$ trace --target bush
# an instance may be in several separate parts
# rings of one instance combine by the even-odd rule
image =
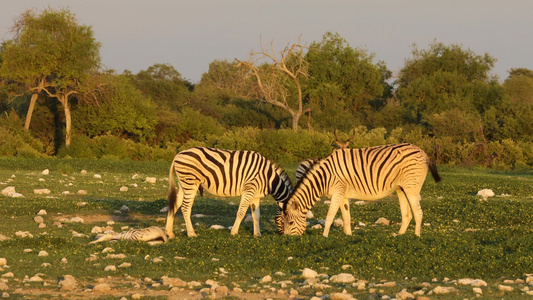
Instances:
[[[0,156],[14,156],[26,158],[34,158],[45,157],[45,147],[42,142],[32,137],[30,133],[24,130],[22,123],[15,114],[12,114],[0,119]]]

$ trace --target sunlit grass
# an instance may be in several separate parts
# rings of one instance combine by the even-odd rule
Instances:
[[[297,285],[304,281],[300,276],[302,269],[309,268],[330,275],[348,272],[360,279],[375,283],[383,281],[397,281],[399,286],[385,290],[393,294],[406,287],[412,291],[422,288],[422,282],[453,280],[467,277],[483,279],[493,285],[505,279],[525,278],[525,273],[533,273],[533,175],[444,168],[440,171],[444,181],[436,185],[429,176],[422,192],[422,205],[424,216],[421,239],[415,236],[413,222],[404,236],[396,236],[402,221],[397,198],[391,197],[361,205],[351,204],[353,236],[346,236],[340,227],[333,227],[328,238],[322,237],[322,229],[309,229],[326,215],[328,206],[322,200],[313,209],[314,216],[304,236],[278,236],[272,221],[277,207],[270,196],[261,201],[261,237],[253,237],[251,222],[244,222],[237,236],[231,236],[227,227],[233,225],[239,198],[224,199],[207,195],[196,198],[192,213],[206,216],[193,219],[198,238],[188,238],[185,233],[181,213],[177,214],[175,229],[177,238],[165,244],[153,247],[143,243],[124,242],[87,245],[96,235],[91,233],[92,226],[105,226],[107,220],[114,220],[113,228],[119,232],[123,226],[138,227],[163,226],[166,214],[160,211],[166,204],[168,165],[161,163],[150,164],[127,162],[82,162],[75,160],[48,160],[38,161],[0,160],[0,189],[13,185],[25,198],[9,198],[0,196],[0,233],[12,239],[0,242],[0,257],[7,258],[9,267],[0,273],[13,272],[21,288],[24,277],[42,273],[45,280],[56,283],[58,277],[69,273],[82,282],[94,282],[97,278],[110,276],[159,279],[163,276],[178,277],[186,281],[212,279],[229,286],[235,283],[247,290],[259,291],[258,282],[264,275],[271,275],[275,281],[292,280]],[[88,219],[96,214],[104,216],[93,223],[53,225],[60,217],[79,215]],[[112,247],[114,252],[127,255],[123,260],[108,259],[101,251],[106,247]],[[492,188],[497,196],[484,201],[475,194],[482,188]],[[44,217],[46,228],[40,229],[33,219],[41,208],[48,212]],[[133,266],[111,273],[103,270],[108,265],[117,265],[127,261]],[[365,294],[354,287],[332,284],[353,294]],[[380,216],[391,220],[391,226],[373,225]],[[34,238],[21,238],[14,236],[16,231],[30,231]],[[51,189],[50,195],[34,195],[33,190],[39,188]],[[145,177],[157,177],[157,184],[145,183]],[[463,290],[465,298],[473,296],[470,288],[458,288]],[[227,228],[222,230],[209,229],[214,223]],[[48,251],[49,257],[38,257],[40,250]],[[87,237],[73,237],[72,231],[83,233]],[[40,174],[45,167],[50,169],[50,175]],[[120,186],[128,186],[128,192],[119,192]],[[77,190],[86,190],[88,195],[78,195]],[[128,212],[120,211],[123,205],[130,207]],[[154,263],[152,258],[161,258],[162,262]],[[315,290],[310,287],[308,295],[314,295]],[[344,270],[342,265],[352,265],[350,269]],[[96,260],[87,259],[92,255],[98,256]],[[94,178],[94,174],[100,174],[102,178]],[[286,275],[274,275],[279,271]]]

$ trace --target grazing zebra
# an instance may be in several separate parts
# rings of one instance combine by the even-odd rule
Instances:
[[[344,232],[350,236],[351,232],[348,198],[354,198],[364,200],[377,200],[386,196],[396,189],[398,195],[402,217],[402,223],[399,233],[404,234],[414,214],[416,224],[415,233],[419,237],[421,232],[422,212],[420,205],[420,192],[429,168],[436,182],[440,182],[440,177],[434,164],[421,149],[413,145],[407,143],[356,149],[342,149],[334,150],[330,155],[316,163],[297,184],[289,200],[284,203],[281,219],[284,225],[283,234],[303,234],[306,226],[306,214],[323,195],[332,198],[326,219],[323,235],[327,237],[335,215],[342,203],[342,212],[344,223]]]
[[[315,164],[320,160],[318,159],[308,159],[301,162],[296,171],[295,178],[297,183],[298,182],[299,182],[312,167]]]
[[[168,211],[166,225],[166,231],[170,238],[174,238],[173,227],[174,218],[177,211],[181,206],[188,237],[196,236],[190,217],[192,207],[197,190],[201,187],[213,195],[224,197],[241,196],[241,200],[231,234],[236,234],[249,206],[251,206],[252,215],[254,226],[254,235],[260,236],[259,220],[260,216],[259,209],[259,199],[271,193],[281,209],[282,203],[288,199],[292,190],[292,185],[286,173],[280,168],[257,152],[249,151],[234,151],[200,147],[196,147],[181,152],[176,155],[170,168],[169,179]],[[279,218],[275,218],[278,231],[282,231],[282,224]],[[176,194],[174,171],[177,176],[179,189]]]

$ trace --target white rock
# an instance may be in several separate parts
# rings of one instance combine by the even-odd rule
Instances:
[[[44,195],[49,194],[52,192],[48,189],[34,189],[34,194],[39,195]]]
[[[224,229],[224,227],[220,225],[213,225],[209,228],[219,230],[221,229]]]
[[[69,275],[64,275],[62,279],[59,282],[59,284],[60,290],[64,291],[68,291],[73,290],[76,288],[76,280],[73,276]]]
[[[309,210],[306,215],[307,220],[308,219],[310,219],[314,218],[314,215],[312,211],[310,210]]]
[[[94,173],[93,178],[97,179],[101,179],[103,177],[99,174],[95,174]]]
[[[456,292],[456,289],[453,287],[445,287],[439,286],[435,288],[429,293],[432,294],[442,295],[451,293]]]
[[[63,257],[60,262],[64,264],[68,263],[68,262],[67,258]]]
[[[34,216],[34,221],[39,224],[44,222],[44,220],[42,216],[36,216],[35,218]]]
[[[91,233],[102,233],[103,231],[102,227],[96,226],[94,226],[91,231]]]
[[[0,277],[7,278],[13,278],[14,276],[13,272],[8,272],[4,274]]]
[[[320,224],[316,224],[310,227],[312,229],[321,229],[322,227],[322,225]]]
[[[94,286],[92,290],[95,293],[109,293],[111,290],[111,288],[109,284],[105,283],[99,283]]]
[[[117,267],[119,268],[127,268],[131,267],[131,263],[125,262],[124,262]]]
[[[477,195],[483,197],[485,199],[489,197],[492,197],[496,194],[490,189],[483,189],[479,191],[478,191]]]
[[[403,290],[395,294],[397,299],[403,299],[401,300],[408,299],[415,299],[415,296],[407,291],[408,290],[404,289]]]
[[[315,271],[311,269],[307,268],[305,268],[302,272],[302,277],[305,279],[316,278],[318,275],[319,274]]]
[[[105,267],[104,271],[116,271],[116,266],[114,265],[109,265]]]
[[[163,212],[168,212],[168,206],[163,207],[160,211],[160,212],[165,213]]]
[[[464,279],[459,279],[457,282],[458,285],[468,285],[476,287],[486,287],[487,285],[488,284],[484,281],[480,279],[462,278]]]
[[[131,178],[132,180],[140,178],[139,177],[139,175],[138,174],[134,174]]]
[[[29,279],[30,282],[40,282],[44,280],[40,277],[41,276],[36,275],[34,276],[33,276],[30,278]]]
[[[514,290],[514,288],[510,286],[502,285],[498,285],[498,290],[506,292],[510,292]]]
[[[156,263],[161,263],[163,260],[160,258],[155,258],[151,260],[153,261],[151,262]]]
[[[146,177],[145,182],[148,183],[155,184],[157,181],[158,180],[154,177]]]
[[[37,215],[42,216],[43,215],[47,215],[47,214],[46,210],[42,209],[37,213]]]
[[[123,205],[120,210],[126,212],[130,210],[130,208],[128,207],[129,206]]]
[[[375,223],[375,224],[388,226],[389,224],[390,226],[390,221],[387,219],[383,217],[380,217]]]
[[[351,265],[343,265],[341,268],[344,270],[350,269],[354,267]]]
[[[333,275],[329,280],[334,283],[351,283],[355,282],[356,279],[355,278],[352,274],[346,273],[341,273],[337,275]]]
[[[477,295],[482,295],[483,293],[482,289],[478,287],[474,287],[472,290],[474,294],[475,293]]]
[[[0,241],[3,241],[11,239],[10,238],[2,234],[0,234]]]
[[[267,283],[272,281],[272,277],[269,275],[267,275],[263,277],[260,281],[260,283]]]
[[[77,194],[80,195],[86,195],[88,194],[87,190],[78,190]],[[85,203],[85,205],[88,203],[82,202],[79,203]],[[78,206],[80,206],[79,204]]]
[[[120,187],[119,191],[122,192],[127,192],[128,191],[128,187],[127,186],[124,186]]]
[[[114,249],[110,247],[108,247],[104,248],[101,252],[102,253],[107,253],[116,251]]]
[[[45,229],[47,227],[45,223],[39,223],[38,228],[43,229]]]
[[[339,218],[334,220],[334,225],[337,226],[343,226],[344,223],[342,219]]]
[[[69,223],[84,223],[84,219],[80,217],[76,216],[77,217],[74,217],[68,220]]]
[[[26,238],[26,237],[33,238],[33,236],[30,232],[26,231],[17,231],[15,234],[17,237]]]
[[[7,265],[7,259],[5,258],[0,258],[0,267]]]
[[[4,196],[12,197],[12,194],[16,193],[15,188],[16,187],[10,186],[9,186],[5,188],[1,191],[1,194]]]
[[[41,250],[38,254],[38,256],[40,256],[44,257],[49,256],[48,252],[43,250]]]
[[[87,174],[87,171],[84,169],[80,171],[80,174]]]
[[[49,173],[49,169],[46,169],[42,171],[42,175],[49,175],[50,171]]]

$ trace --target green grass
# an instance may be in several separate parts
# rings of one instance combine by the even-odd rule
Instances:
[[[333,227],[328,238],[322,237],[322,231],[309,228],[325,217],[328,206],[320,201],[313,209],[314,217],[304,236],[278,236],[272,220],[277,207],[270,196],[261,202],[261,237],[252,236],[252,222],[243,222],[238,236],[231,236],[228,229],[220,230],[208,229],[213,223],[227,227],[233,225],[239,198],[226,199],[209,196],[196,198],[192,214],[205,214],[204,218],[192,218],[198,238],[186,238],[181,213],[177,213],[175,229],[177,238],[159,246],[130,242],[88,244],[95,236],[90,233],[93,226],[105,226],[105,220],[88,224],[66,224],[61,228],[52,224],[62,216],[78,216],[103,215],[116,221],[113,227],[118,232],[122,226],[139,227],[164,226],[165,214],[160,211],[166,204],[168,164],[106,161],[0,159],[0,189],[13,185],[25,198],[9,198],[0,196],[0,233],[12,239],[0,242],[0,257],[7,258],[9,267],[0,273],[13,272],[16,278],[9,281],[10,292],[25,285],[23,278],[40,272],[53,290],[57,290],[57,278],[67,274],[74,275],[83,287],[88,287],[99,278],[109,276],[123,279],[127,275],[139,280],[146,277],[158,280],[163,276],[178,277],[184,280],[204,282],[209,278],[231,287],[236,283],[245,290],[258,292],[263,288],[259,281],[264,275],[271,275],[275,281],[292,280],[298,288],[303,281],[300,271],[306,267],[331,276],[347,272],[374,285],[384,281],[397,281],[396,287],[376,289],[391,296],[405,288],[411,292],[421,289],[423,282],[454,280],[467,277],[483,279],[490,284],[483,290],[486,297],[503,297],[495,285],[506,279],[525,279],[525,274],[533,273],[533,174],[440,167],[443,182],[436,185],[429,176],[422,191],[422,205],[424,216],[421,239],[415,236],[413,222],[404,236],[396,236],[402,221],[397,198],[392,197],[362,205],[351,204],[353,236],[345,236],[340,227]],[[369,297],[368,291],[358,291],[354,286],[328,283],[334,287],[324,293],[346,290],[360,298]],[[476,194],[482,188],[491,188],[498,196],[482,202]],[[47,228],[39,229],[33,218],[41,208],[49,213],[44,217]],[[108,259],[101,252],[106,247],[112,247],[114,252],[127,255],[123,260]],[[114,272],[103,271],[107,265],[117,265],[129,261],[133,266]],[[32,194],[35,188],[49,188],[53,199]],[[473,296],[472,287],[457,287],[461,298]],[[17,238],[14,233],[20,230],[30,231],[35,238]],[[382,216],[392,221],[390,226],[377,226],[373,223]],[[313,296],[317,290],[299,288],[300,295]],[[515,285],[515,292],[507,293],[505,297],[520,297],[519,285]],[[157,178],[157,184],[144,183],[147,176]],[[72,237],[72,230],[86,234],[83,238]],[[36,254],[43,249],[49,253],[49,257],[40,257]],[[130,208],[129,212],[117,213],[124,204]],[[119,192],[120,186],[129,186],[128,192]],[[80,196],[77,190],[87,190],[89,194]],[[97,256],[97,261],[85,260],[93,254]],[[44,168],[50,169],[50,175],[41,175]],[[163,261],[157,264],[151,261],[160,256]],[[346,264],[353,266],[348,271],[341,268]],[[294,167],[286,171],[294,177]],[[101,174],[101,179],[93,178],[94,173]],[[229,274],[222,274],[219,268],[224,268]],[[42,283],[30,283],[42,289]],[[67,258],[68,263],[61,263],[61,258]],[[87,202],[86,206],[79,206],[78,202]],[[132,179],[133,174],[139,174],[138,179]],[[79,173],[84,168],[88,174]],[[29,254],[23,249],[33,249]],[[286,275],[274,275],[279,271]],[[46,268],[43,263],[52,264]]]

